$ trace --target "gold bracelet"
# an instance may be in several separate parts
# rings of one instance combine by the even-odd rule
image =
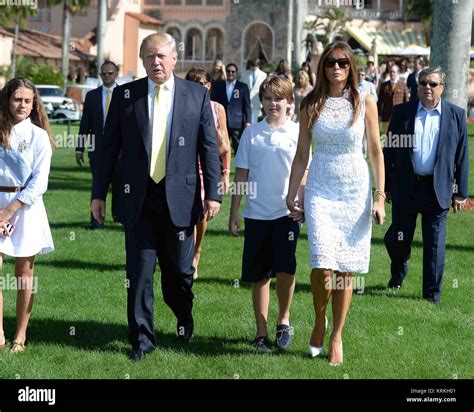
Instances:
[[[374,194],[377,196],[381,196],[385,199],[383,200],[386,200],[386,196],[384,191],[380,190],[375,190]]]

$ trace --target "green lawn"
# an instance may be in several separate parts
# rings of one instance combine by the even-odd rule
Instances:
[[[364,378],[473,378],[473,323],[474,211],[449,215],[446,265],[442,301],[438,307],[421,300],[421,268],[422,262],[421,231],[417,228],[408,278],[400,291],[395,292],[385,289],[389,276],[389,260],[383,244],[383,236],[388,226],[373,228],[371,272],[364,277],[365,293],[354,297],[343,336],[345,361],[343,367],[331,368],[325,359],[310,359],[306,349],[313,322],[312,298],[310,289],[308,247],[304,228],[298,246],[297,288],[292,309],[292,323],[295,331],[294,342],[286,353],[256,354],[248,343],[254,336],[254,323],[249,286],[239,284],[243,239],[227,236],[227,223],[230,199],[225,197],[220,215],[210,224],[206,237],[198,278],[195,284],[195,336],[188,346],[177,343],[174,317],[162,300],[158,273],[155,280],[155,314],[158,349],[137,365],[127,360],[127,342],[124,238],[121,226],[109,223],[107,230],[92,232],[86,229],[89,218],[90,176],[88,169],[75,167],[73,149],[58,149],[54,153],[49,186],[45,199],[56,248],[54,253],[37,257],[38,292],[28,333],[29,344],[25,353],[14,356],[5,351],[0,351],[0,378],[258,378]],[[6,336],[12,340],[15,326],[15,290],[4,292]],[[276,326],[276,298],[273,291],[270,314],[270,330]],[[474,166],[474,128],[470,127],[470,160]],[[8,259],[2,275],[13,273],[12,259]],[[474,195],[474,177],[471,165],[470,194]],[[57,125],[53,131],[60,134],[63,129]]]

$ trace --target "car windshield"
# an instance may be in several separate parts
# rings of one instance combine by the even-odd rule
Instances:
[[[58,88],[43,88],[39,87],[37,88],[40,95],[41,96],[49,96],[60,97],[64,97],[64,94],[62,90]]]

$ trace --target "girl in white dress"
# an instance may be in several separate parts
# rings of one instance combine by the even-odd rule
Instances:
[[[373,97],[364,93],[359,93],[355,59],[351,49],[346,42],[335,42],[326,47],[319,62],[316,88],[302,101],[300,131],[297,152],[293,162],[287,202],[290,212],[302,211],[303,203],[294,200],[308,161],[308,152],[313,139],[315,143],[314,155],[308,174],[305,192],[304,211],[308,227],[308,239],[311,252],[311,282],[316,319],[309,345],[310,354],[314,357],[322,354],[325,331],[327,327],[326,308],[332,294],[333,328],[329,345],[329,363],[334,366],[343,362],[342,343],[342,331],[352,296],[352,272],[367,273],[370,257],[371,220],[374,214],[381,225],[385,217],[384,204],[384,165],[379,133],[377,108]],[[372,205],[370,172],[362,151],[364,133],[367,137],[368,149],[376,184],[375,200]]]
[[[9,81],[0,93],[0,231],[4,231],[0,237],[0,271],[3,263],[3,255],[15,257],[15,271],[17,290],[17,327],[11,349],[13,353],[25,351],[26,332],[32,308],[35,290],[33,277],[35,256],[53,251],[54,247],[42,196],[47,189],[52,151],[55,145],[50,130],[47,116],[36,89],[32,82],[26,79],[17,78]],[[3,295],[0,287],[0,348],[5,348],[5,338],[3,326]]]

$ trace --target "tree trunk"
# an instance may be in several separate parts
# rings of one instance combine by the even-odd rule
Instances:
[[[99,72],[100,68],[104,61],[104,44],[106,31],[107,9],[107,5],[106,0],[99,0],[98,18],[97,25],[97,34],[96,32],[97,40],[97,58],[96,62],[97,66],[97,76],[100,80]]]
[[[434,6],[433,27],[433,35],[431,47],[431,59],[430,66],[435,67],[440,66],[446,74],[446,81],[444,95],[443,97],[450,102],[467,110],[468,94],[468,83],[470,59],[469,55],[471,38],[472,22],[472,0],[456,0],[452,2],[444,0],[435,0]]]
[[[63,5],[63,28],[62,51],[62,72],[64,84],[64,91],[66,88],[66,84],[68,79],[69,65],[69,55],[70,47],[69,43],[70,31],[70,0],[64,0]]]
[[[14,37],[12,46],[11,57],[11,79],[15,78],[16,76],[16,50],[19,34],[19,18],[18,14],[17,14],[14,21],[15,21],[15,26]]]

